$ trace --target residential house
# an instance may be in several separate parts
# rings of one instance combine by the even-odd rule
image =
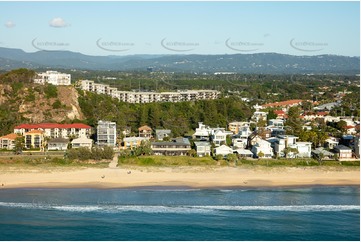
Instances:
[[[38,149],[43,150],[45,145],[44,132],[40,130],[33,130],[24,134],[25,142],[25,148],[30,149]]]
[[[176,138],[178,139],[174,139],[170,142],[153,142],[151,143],[151,147],[155,155],[159,155],[178,156],[182,156],[187,155],[187,152],[191,150],[191,146],[189,140],[185,138]]]
[[[143,140],[145,142],[149,141],[150,138],[146,137],[126,137],[125,139],[124,137],[120,145],[120,149],[134,149],[140,146]]]
[[[252,120],[255,120],[257,122],[261,120],[266,121],[267,119],[267,114],[269,113],[260,111],[256,111],[253,113]]]
[[[201,122],[198,123],[199,127],[197,129],[196,127],[195,133],[193,135],[193,139],[199,140],[208,141],[210,136],[212,132],[212,129],[208,126],[205,125]]]
[[[170,137],[171,133],[171,130],[165,129],[156,129],[155,131],[156,135],[156,139],[159,140],[163,141],[161,140],[165,139],[163,138]]]
[[[334,150],[337,153],[339,161],[340,160],[344,160],[351,159],[352,157],[352,149],[346,146],[342,145],[339,145],[335,147]]]
[[[115,146],[116,144],[116,137],[117,139],[116,130],[116,122],[104,121],[100,120],[98,121],[97,132],[97,144],[100,146]]]
[[[214,149],[215,156],[216,155],[223,155],[221,156],[225,157],[229,154],[233,154],[233,149],[225,145],[222,145]]]
[[[233,149],[242,149],[246,148],[247,144],[247,139],[234,137],[232,140]]]
[[[71,141],[72,148],[78,148],[83,147],[91,149],[93,144],[93,140],[91,139],[89,139],[85,137],[79,137],[81,138],[77,138]]]
[[[338,144],[339,146],[339,142],[338,138],[333,137],[329,137],[329,138],[325,140],[325,145],[324,143],[325,148],[329,149],[330,150],[334,149],[334,146],[335,148]]]
[[[240,156],[240,157],[245,158],[252,158],[253,156],[253,155],[252,151],[251,151],[247,149],[239,148],[240,149],[235,149],[232,151]]]
[[[11,150],[13,150],[15,147],[15,139],[18,137],[20,137],[16,134],[13,133],[0,137],[0,149]]]
[[[212,136],[212,141],[215,145],[217,147],[221,145],[226,143],[226,135],[227,137],[226,133],[221,130],[217,130],[217,132],[216,130]]]
[[[283,120],[287,118],[287,113],[286,115],[285,111],[281,110],[274,110],[273,112],[277,115],[277,119],[283,119]]]
[[[280,119],[271,119],[269,120],[268,121],[268,125],[274,127],[279,128],[283,128],[284,126],[284,120]]]
[[[274,150],[275,148],[275,152],[279,157],[283,157],[285,155],[284,150],[284,149],[289,147],[292,148],[296,148],[297,150],[296,141],[298,138],[298,137],[291,135],[281,135],[277,136],[278,140],[275,144]],[[292,157],[292,154],[288,154],[291,155]]]
[[[331,152],[326,150],[322,147],[318,147],[320,148],[317,148],[313,150],[311,151],[313,152],[311,152],[313,156],[319,157],[320,155],[321,153],[322,155],[324,160],[329,160],[333,159],[334,155],[335,154]]]
[[[150,126],[145,125],[139,128],[138,129],[139,133],[139,137],[152,138],[152,128],[148,127]]]
[[[298,154],[297,152],[296,157],[306,158],[310,158],[311,157],[311,153],[312,143],[310,142],[296,142],[296,149],[298,150]]]
[[[195,142],[194,142],[197,154],[199,157],[208,156],[206,155],[210,156],[211,152],[211,144],[209,142],[201,141],[197,141]]]
[[[51,139],[47,142],[48,148],[47,148],[49,151],[54,150],[58,150],[62,151],[63,150],[67,150],[69,141],[68,139],[60,138],[53,138],[55,139]]]
[[[253,153],[254,157],[259,158],[272,158],[274,154],[270,143],[266,141],[261,139],[262,140],[258,140],[255,145],[252,146],[251,152]],[[260,156],[260,153],[263,153],[263,156]]]

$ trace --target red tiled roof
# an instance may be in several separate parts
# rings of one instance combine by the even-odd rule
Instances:
[[[282,110],[274,110],[274,113],[278,115],[283,115],[286,113]]]
[[[345,129],[350,129],[355,128],[355,126],[349,125],[345,127],[347,128]]]
[[[13,133],[0,137],[0,139],[7,139],[14,140],[19,136],[16,134]]]
[[[281,106],[287,106],[289,105],[301,103],[304,100],[300,100],[296,99],[297,100],[290,100],[278,102],[261,105],[264,107],[268,107]]]
[[[91,127],[85,124],[80,123],[68,124],[49,123],[41,123],[39,124],[22,124],[15,127],[14,129],[51,129],[55,128],[64,129],[72,128],[85,129],[90,129]]]
[[[152,131],[152,130],[149,126],[145,125],[137,129],[140,131],[146,130],[147,131]]]
[[[329,114],[329,112],[324,111],[322,112],[317,112],[316,114],[320,116],[325,116]]]

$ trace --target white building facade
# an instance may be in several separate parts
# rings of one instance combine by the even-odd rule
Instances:
[[[115,146],[116,144],[116,123],[114,122],[98,120],[97,133],[97,145],[104,146]]]
[[[61,72],[53,71],[48,71],[41,73],[37,73],[37,77],[34,79],[34,83],[43,84],[47,83],[58,86],[59,85],[71,85],[71,74],[59,73]]]

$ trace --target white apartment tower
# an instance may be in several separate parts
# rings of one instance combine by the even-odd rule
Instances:
[[[100,120],[98,121],[97,132],[97,144],[101,146],[115,146],[116,144],[116,122],[104,121]]]
[[[37,77],[34,79],[34,83],[44,84],[47,83],[55,85],[71,85],[71,74],[59,73],[61,72],[53,71],[48,71],[41,73],[37,73]]]

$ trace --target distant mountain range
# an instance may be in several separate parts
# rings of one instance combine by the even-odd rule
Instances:
[[[41,51],[30,53],[25,52],[19,49],[4,48],[0,47],[0,70],[9,70],[23,67],[32,69],[47,68],[77,69],[88,70],[117,70],[122,71],[141,70],[145,71],[148,67],[154,70],[159,70],[177,72],[195,72],[200,73],[231,72],[261,74],[339,74],[354,75],[360,73],[360,57],[354,57],[330,55],[304,56],[296,56],[273,53],[241,54],[211,55],[139,55],[117,56],[91,56],[69,51]]]

